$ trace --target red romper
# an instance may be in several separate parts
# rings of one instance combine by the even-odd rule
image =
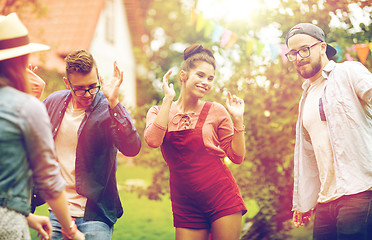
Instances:
[[[166,132],[163,142],[161,146],[161,151],[170,171],[170,188],[174,225],[175,227],[204,229],[210,228],[211,223],[217,219],[240,211],[244,214],[247,211],[237,185],[230,171],[219,157],[214,155],[207,151],[203,141],[202,132],[202,128],[211,106],[211,102],[206,102],[203,107],[196,125],[194,129]]]

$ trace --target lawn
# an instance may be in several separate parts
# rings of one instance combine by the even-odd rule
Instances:
[[[128,187],[128,183],[139,183],[150,184],[152,180],[152,169],[131,165],[123,164],[119,164],[117,172],[117,178],[119,189],[120,198],[121,198],[124,210],[124,214],[117,222],[114,226],[113,240],[175,240],[172,219],[171,205],[169,195],[164,196],[160,201],[150,200],[143,196],[139,198],[136,193],[130,191]],[[303,240],[312,238],[309,237],[311,229],[307,228],[301,228],[291,230],[292,237],[291,240],[295,240],[299,239]],[[253,200],[245,200],[249,212],[243,217],[253,217],[258,210],[258,207]],[[48,215],[48,206],[45,204],[36,209],[36,214],[44,215]],[[39,239],[36,235],[35,231],[31,229],[31,236],[33,240]]]
[[[138,198],[137,193],[128,192],[125,182],[130,179],[135,180],[143,180],[146,184],[150,184],[152,180],[152,170],[148,168],[144,168],[136,166],[119,166],[118,171],[117,178],[119,186],[120,197],[123,203],[124,213],[115,225],[114,230],[113,239],[144,240],[155,240],[174,239],[174,231],[172,219],[171,203],[168,195],[163,197],[163,199],[159,201],[150,200],[145,196]]]
[[[117,178],[119,188],[119,192],[122,202],[124,210],[124,214],[117,222],[114,226],[113,240],[125,239],[132,240],[170,240],[174,239],[174,230],[172,220],[171,204],[170,201],[169,196],[164,196],[161,201],[155,201],[149,200],[145,197],[138,198],[136,193],[129,192],[126,186],[126,181],[130,179],[144,182],[147,184],[151,184],[152,173],[151,169],[136,166],[118,165]],[[48,215],[47,204],[44,205],[37,208],[36,213],[42,215]],[[32,239],[38,239],[36,232],[31,229]]]

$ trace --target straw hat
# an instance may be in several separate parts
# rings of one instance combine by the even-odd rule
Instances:
[[[22,23],[18,17],[16,13],[10,13],[8,16],[0,15],[0,61],[3,60],[12,58],[24,55],[35,52],[47,50],[51,47],[46,45],[34,43],[30,43],[28,36],[28,31]]]

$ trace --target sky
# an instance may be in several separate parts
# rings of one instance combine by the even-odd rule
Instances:
[[[279,0],[199,0],[197,5],[197,9],[201,11],[206,18],[216,19],[222,16],[226,21],[235,20],[249,20],[249,16],[255,11],[260,8],[264,5],[274,8],[279,5]]]
[[[229,21],[232,20],[245,20],[249,21],[249,18],[252,13],[258,9],[264,7],[273,8],[277,8],[280,4],[280,0],[198,0],[197,9],[201,12],[205,18],[214,19],[219,19],[222,15],[225,20]],[[372,21],[368,13],[362,11],[362,9],[355,3],[349,5],[349,8],[352,13],[351,21],[356,31],[360,30],[358,25],[361,23],[365,23],[367,25]],[[334,17],[330,25],[336,27],[341,25],[339,21]],[[369,9],[372,11],[372,5]]]
[[[280,0],[197,0],[196,10],[203,15],[204,18],[212,21],[222,19],[225,21],[241,20],[250,21],[250,17],[256,11],[261,8],[270,8],[277,9],[280,5]],[[282,34],[278,25],[273,23],[273,24],[255,33],[260,40],[260,42],[266,45],[273,44],[280,44],[282,40],[281,38]],[[369,14],[361,10],[357,4],[350,4],[349,8],[353,16],[351,16],[351,21],[354,27],[354,31],[360,31],[359,27],[359,23],[369,24],[371,20]],[[336,15],[334,15],[330,24],[331,27],[344,27],[337,19]],[[226,70],[230,73],[229,66],[225,66],[226,69],[219,69],[222,70]],[[337,15],[342,13],[336,11]]]
[[[241,20],[249,21],[251,14],[261,8],[271,8],[276,9],[280,4],[280,0],[197,0],[197,4],[196,9],[202,14],[204,18],[211,20],[217,20],[222,18],[226,21]],[[359,24],[362,23],[369,25],[371,21],[371,18],[369,13],[365,12],[355,3],[349,5],[349,8],[352,14],[350,20],[354,27],[350,32],[356,32],[360,31]],[[267,44],[276,44],[281,42],[282,33],[278,28],[277,24],[273,24],[256,33],[262,43]],[[330,23],[330,27],[348,27],[338,21],[337,15],[341,16],[341,12],[336,10],[336,14],[331,14],[332,19]],[[372,5],[369,9],[370,13],[372,11]]]

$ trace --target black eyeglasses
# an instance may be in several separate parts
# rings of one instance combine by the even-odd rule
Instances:
[[[81,97],[79,96],[84,96],[87,92],[91,95],[93,95],[97,93],[100,89],[100,85],[86,89],[74,89],[71,84],[71,82],[67,79],[72,90],[76,96]],[[98,80],[99,82],[99,79]]]
[[[310,46],[301,48],[297,51],[291,51],[285,54],[288,60],[291,62],[295,61],[297,58],[297,54],[299,54],[302,58],[306,58],[310,56],[310,48],[311,48],[319,43],[321,43],[321,41],[318,42]]]

